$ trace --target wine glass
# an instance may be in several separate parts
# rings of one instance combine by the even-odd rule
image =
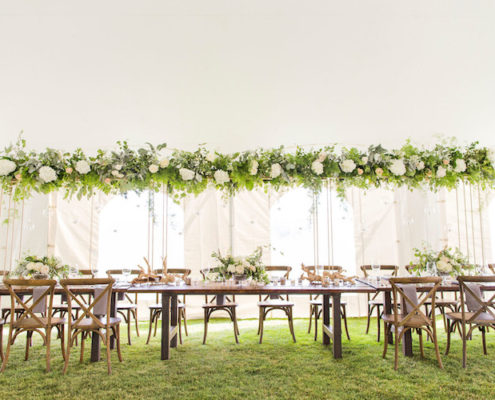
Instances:
[[[434,262],[427,262],[426,265],[426,272],[427,276],[432,276],[436,275],[436,263]]]
[[[376,263],[371,264],[372,274],[375,278],[378,283],[380,270],[380,265]]]
[[[123,279],[125,282],[129,282],[130,277],[131,273],[131,269],[128,267],[124,267],[122,270]]]

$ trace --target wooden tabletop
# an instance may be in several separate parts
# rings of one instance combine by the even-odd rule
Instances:
[[[392,290],[387,278],[381,278],[379,282],[372,278],[359,278],[358,281],[369,286],[375,290],[384,292]],[[458,282],[454,280],[455,281],[448,281],[440,285],[438,289],[439,291],[443,291],[452,292],[460,290]],[[495,291],[495,284],[489,283],[491,284],[482,284],[481,287],[482,290]],[[426,291],[432,288],[432,284],[426,284],[424,285],[416,285],[418,291]]]

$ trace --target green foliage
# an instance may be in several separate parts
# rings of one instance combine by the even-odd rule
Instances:
[[[454,277],[459,275],[463,275],[474,270],[475,266],[469,263],[468,258],[457,248],[454,249],[447,247],[439,251],[432,250],[431,248],[425,246],[423,249],[414,248],[414,254],[416,258],[416,262],[410,262],[413,266],[412,270],[418,275],[422,273],[428,273],[438,275],[450,275]],[[428,265],[433,267],[434,270],[429,270]]]
[[[158,190],[165,185],[169,193],[178,198],[191,194],[197,195],[210,186],[230,195],[240,190],[251,190],[261,187],[279,189],[298,185],[318,192],[326,181],[331,181],[342,195],[347,187],[356,187],[365,189],[377,187],[424,187],[434,191],[440,188],[454,189],[461,182],[478,185],[484,188],[494,188],[495,176],[494,163],[495,153],[475,142],[467,146],[457,145],[454,140],[445,140],[431,149],[415,146],[408,140],[400,149],[388,150],[380,145],[372,145],[365,151],[355,148],[345,148],[338,152],[334,146],[308,150],[298,147],[295,152],[286,152],[283,147],[271,149],[260,149],[229,154],[213,153],[201,145],[196,151],[169,150],[165,155],[166,144],[153,145],[149,143],[144,147],[135,150],[125,141],[117,141],[117,149],[112,151],[97,150],[96,155],[86,155],[81,148],[67,154],[51,148],[39,153],[27,150],[25,141],[20,137],[17,143],[6,147],[0,154],[0,161],[8,160],[16,164],[14,170],[0,168],[0,186],[9,191],[13,190],[16,199],[29,197],[32,192],[47,193],[58,190],[65,191],[67,197],[91,197],[97,190],[106,193],[125,193],[129,191]],[[41,167],[49,167],[55,175],[54,179],[46,181],[40,172]],[[77,168],[80,162],[87,163],[89,170]],[[402,168],[393,167],[398,163]]]
[[[48,275],[49,279],[60,278],[66,278],[73,269],[68,264],[62,264],[60,260],[53,256],[48,257],[48,256],[39,257],[31,255],[28,255],[18,262],[18,264],[11,274],[18,277],[29,278],[36,277],[36,275]]]

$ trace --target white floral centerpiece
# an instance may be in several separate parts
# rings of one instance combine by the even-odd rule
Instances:
[[[216,259],[220,264],[215,268],[215,272],[211,272],[207,277],[208,280],[229,279],[233,277],[237,279],[250,279],[254,281],[268,284],[269,280],[265,267],[261,260],[262,258],[262,248],[258,247],[251,255],[244,257],[234,257],[229,254],[222,256],[220,251],[212,253],[212,257]]]
[[[66,278],[71,271],[70,266],[62,263],[57,257],[46,257],[48,256],[40,257],[29,255],[20,260],[12,275],[24,278],[43,279]]]
[[[414,248],[414,254],[416,258],[416,262],[410,262],[413,266],[412,270],[418,275],[422,272],[434,273],[441,276],[447,276],[445,275],[455,276],[462,275],[474,269],[474,265],[470,264],[467,258],[462,254],[458,248],[453,249],[448,247],[446,247],[440,251],[435,251],[430,248],[425,247],[422,249]],[[428,271],[428,263],[435,263],[436,267],[436,271]]]

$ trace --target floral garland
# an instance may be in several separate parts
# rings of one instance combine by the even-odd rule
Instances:
[[[165,143],[157,146],[150,145],[133,151],[126,141],[118,142],[118,149],[113,151],[98,150],[96,154],[91,156],[78,149],[71,153],[48,149],[40,153],[26,150],[26,141],[20,138],[15,145],[8,146],[0,154],[0,185],[7,190],[14,190],[16,198],[26,198],[33,192],[47,193],[64,189],[67,196],[88,197],[99,190],[105,193],[125,193],[129,191],[158,190],[164,185],[168,187],[168,192],[178,198],[190,193],[199,194],[211,185],[230,194],[240,190],[271,186],[275,189],[285,187],[302,186],[317,191],[329,180],[343,193],[350,186],[366,189],[376,187],[424,187],[434,190],[441,188],[454,189],[461,181],[472,184],[480,184],[482,188],[493,187],[495,180],[495,152],[475,142],[465,147],[455,144],[453,140],[445,141],[431,149],[415,146],[409,141],[398,150],[387,150],[381,146],[371,146],[365,151],[354,148],[344,148],[338,152],[335,145],[309,150],[299,148],[294,152],[285,152],[283,147],[226,154],[210,151],[201,146],[194,152],[177,150],[167,151]]]

